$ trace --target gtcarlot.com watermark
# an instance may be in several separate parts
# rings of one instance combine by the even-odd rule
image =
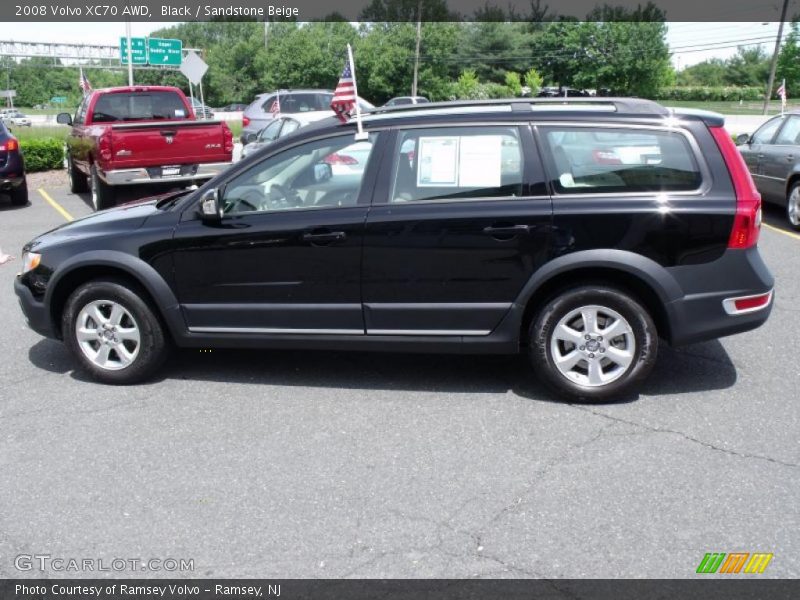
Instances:
[[[69,572],[194,572],[194,559],[176,558],[151,558],[147,559],[114,557],[108,558],[88,558],[60,557],[47,554],[20,554],[14,558],[14,567],[20,571]]]

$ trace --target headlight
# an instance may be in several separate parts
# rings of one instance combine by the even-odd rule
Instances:
[[[24,252],[22,258],[22,272],[23,274],[36,268],[40,263],[41,259],[41,255],[36,253],[28,252]]]

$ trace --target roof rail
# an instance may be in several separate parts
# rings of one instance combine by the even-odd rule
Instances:
[[[363,112],[370,115],[400,113],[427,110],[444,110],[465,107],[506,107],[512,111],[524,111],[545,110],[549,107],[560,111],[572,109],[579,111],[582,106],[593,109],[610,110],[621,113],[648,114],[668,115],[670,111],[660,104],[651,100],[636,98],[596,97],[579,97],[565,98],[544,97],[540,98],[514,98],[483,100],[464,100],[405,105],[386,107],[377,107]]]

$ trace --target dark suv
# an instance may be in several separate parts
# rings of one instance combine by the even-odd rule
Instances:
[[[85,368],[102,382],[132,383],[150,376],[166,357],[169,341],[181,347],[311,348],[470,353],[529,353],[531,366],[551,388],[567,396],[593,400],[617,397],[635,388],[654,366],[660,337],[677,346],[753,329],[765,322],[771,309],[773,280],[757,249],[761,199],[720,115],[709,113],[676,113],[650,101],[629,99],[530,100],[432,104],[374,110],[363,117],[365,134],[355,137],[356,124],[329,119],[311,124],[236,165],[195,191],[184,191],[98,213],[48,232],[24,246],[26,269],[14,286],[32,329],[64,341]]]

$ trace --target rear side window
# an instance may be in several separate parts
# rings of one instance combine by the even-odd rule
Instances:
[[[93,122],[109,122],[137,120],[183,119],[188,117],[185,105],[179,95],[173,92],[137,92],[133,93],[111,93],[100,95],[94,107]]]
[[[557,193],[567,194],[584,193],[634,193],[692,191],[698,189],[702,182],[702,175],[691,146],[683,133],[641,129],[542,127],[552,173],[551,180],[553,188]]]
[[[421,201],[483,199],[521,196],[523,192],[523,163],[519,132],[516,127],[499,126],[495,127],[462,127],[409,130],[399,133],[393,161],[393,181],[390,202],[397,203]]]

